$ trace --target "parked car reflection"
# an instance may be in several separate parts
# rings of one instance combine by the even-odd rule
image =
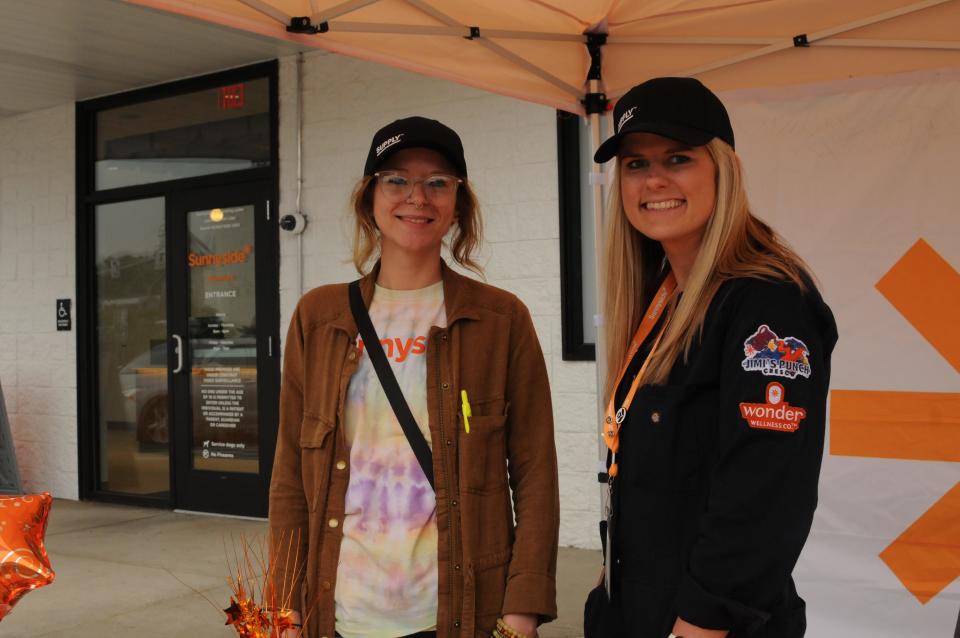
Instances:
[[[257,453],[258,427],[256,361],[256,339],[252,335],[230,339],[191,338],[189,345],[194,448],[201,449],[204,442],[214,438],[219,442],[243,444],[244,456]],[[168,445],[170,438],[169,399],[167,389],[167,342],[154,340],[150,349],[133,358],[121,368],[119,376],[127,423],[136,423],[136,439],[142,452]],[[201,386],[208,375],[214,372],[221,374],[225,368],[235,370],[242,388],[240,418],[235,428],[208,428],[203,418],[203,397]]]

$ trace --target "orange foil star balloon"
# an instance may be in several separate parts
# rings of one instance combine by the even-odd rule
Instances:
[[[43,543],[52,499],[49,493],[21,496],[0,496],[0,619],[6,616],[21,597],[31,590],[51,583],[55,576]]]

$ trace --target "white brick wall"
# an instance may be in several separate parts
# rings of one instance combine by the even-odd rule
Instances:
[[[304,65],[303,210],[310,220],[303,238],[304,288],[355,278],[350,260],[348,198],[361,171],[372,132],[393,119],[415,114],[434,117],[452,126],[463,137],[471,179],[480,198],[487,240],[481,256],[489,282],[518,294],[531,310],[551,377],[561,476],[561,545],[597,547],[598,488],[594,480],[597,449],[593,364],[561,361],[558,194],[554,111],[445,82],[333,55],[309,54]],[[76,422],[75,332],[56,333],[54,323],[54,299],[74,296],[74,154],[73,105],[67,105],[0,121],[0,372],[26,489],[48,490],[60,497],[78,498]],[[296,58],[281,59],[280,92],[281,212],[292,211],[296,200]],[[284,330],[298,296],[296,273],[296,238],[281,234],[281,319]]]
[[[57,497],[76,499],[78,495],[76,391],[76,333],[55,331],[55,299],[72,298],[75,306],[74,107],[70,104],[0,120],[0,377],[7,406],[22,480],[26,491],[49,491]]]
[[[459,132],[464,142],[469,172],[482,206],[487,241],[482,254],[488,282],[517,294],[530,307],[551,376],[561,478],[561,545],[598,548],[599,489],[595,480],[597,449],[594,364],[563,362],[561,346],[559,228],[555,115],[551,109],[355,60],[324,54],[309,54],[304,63],[303,211],[310,219],[303,237],[304,288],[356,278],[350,259],[349,195],[361,172],[371,136],[379,127],[399,117],[422,115],[439,119]],[[296,57],[281,59],[280,108],[281,212],[292,211],[296,203]],[[299,294],[296,281],[296,239],[284,233],[281,239],[281,320],[284,331]]]

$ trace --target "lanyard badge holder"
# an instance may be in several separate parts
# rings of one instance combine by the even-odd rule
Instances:
[[[617,455],[619,448],[619,431],[641,382],[648,365],[662,338],[666,325],[659,331],[643,364],[634,378],[630,388],[620,407],[615,409],[616,392],[633,358],[659,321],[678,284],[671,271],[662,283],[646,311],[634,335],[617,379],[613,385],[601,429],[603,438],[608,448],[607,492],[604,532],[605,537],[604,550],[604,583],[609,598],[611,592],[613,522],[613,485],[618,472]]]

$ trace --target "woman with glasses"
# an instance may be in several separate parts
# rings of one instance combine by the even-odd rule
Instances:
[[[549,389],[542,352],[527,308],[513,295],[457,273],[440,256],[448,235],[450,256],[459,266],[481,273],[474,256],[481,242],[481,221],[458,134],[438,121],[413,116],[392,123],[374,134],[363,174],[352,199],[354,218],[353,260],[361,278],[352,308],[347,284],[323,286],[306,293],[296,307],[287,336],[280,404],[280,425],[270,493],[270,521],[275,598],[292,625],[283,636],[334,637],[473,636],[536,636],[537,626],[556,617],[555,574],[559,520],[557,467]],[[364,343],[362,309],[366,308],[378,344]],[[384,391],[383,379],[394,378],[395,390]]]
[[[608,451],[609,512],[606,527],[605,581],[590,594],[585,612],[585,636],[644,638],[801,638],[806,625],[804,604],[790,576],[812,525],[823,445],[831,353],[837,338],[833,315],[820,296],[807,266],[777,233],[750,211],[729,117],[719,98],[693,78],[656,78],[634,87],[619,100],[614,111],[615,134],[597,149],[595,162],[616,161],[607,219],[604,311],[608,359],[606,395],[609,399],[601,428]]]

